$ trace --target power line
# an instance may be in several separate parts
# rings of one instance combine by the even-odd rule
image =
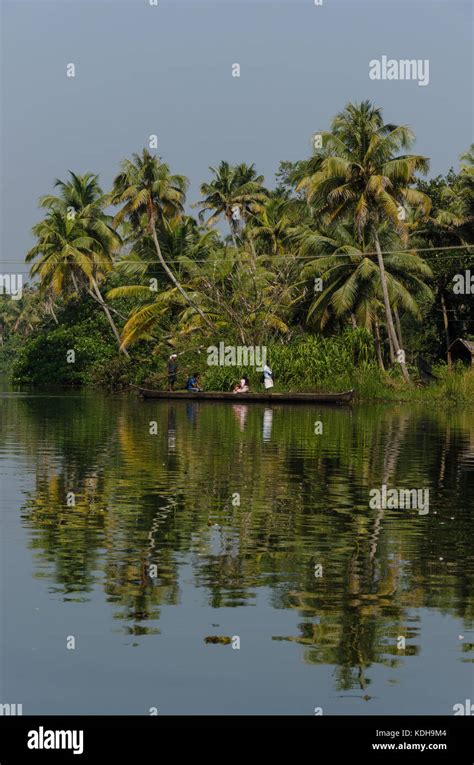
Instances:
[[[345,257],[353,255],[360,255],[364,257],[377,255],[377,251],[368,251],[370,252],[350,253],[321,253],[314,255],[296,255],[292,256],[288,254],[279,255],[271,254],[266,255],[272,260],[279,259],[290,259],[294,260],[307,259],[314,259],[320,257]],[[465,245],[460,245],[439,247],[413,248],[409,250],[382,250],[382,255],[398,254],[403,255],[408,255],[421,252],[430,252],[434,253],[443,251],[462,250],[474,248],[474,244],[467,244]],[[119,260],[115,261],[115,265],[122,264],[129,264],[137,266],[142,265],[162,264],[159,259],[142,261],[130,260]],[[222,262],[222,258],[213,258],[195,259],[188,256],[190,263],[215,263]],[[1,263],[12,263],[17,264],[15,260],[2,260]],[[256,256],[261,257],[266,254],[261,255]],[[452,255],[455,257],[456,253]]]

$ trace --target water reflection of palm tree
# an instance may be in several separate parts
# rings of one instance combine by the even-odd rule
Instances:
[[[396,422],[393,418],[390,420],[387,440],[384,452],[383,471],[381,485],[388,485],[393,478],[396,472],[401,447],[408,428],[409,420],[407,411],[401,413]],[[378,540],[382,527],[382,522],[384,514],[384,508],[380,508],[374,521],[370,558],[373,562],[376,555]]]
[[[117,618],[135,633],[147,628],[143,622],[158,619],[162,603],[179,603],[179,570],[184,555],[191,562],[196,584],[208,594],[211,606],[251,604],[258,590],[265,587],[274,608],[294,609],[301,617],[293,641],[303,645],[305,661],[338,665],[338,687],[368,689],[367,667],[374,662],[392,664],[398,660],[393,637],[406,634],[405,609],[428,603],[468,618],[474,602],[469,576],[469,539],[473,532],[467,514],[459,515],[459,523],[438,527],[434,514],[410,522],[394,513],[384,516],[368,509],[368,490],[409,472],[415,482],[438,481],[443,449],[445,453],[445,487],[451,503],[462,510],[466,501],[466,470],[458,480],[459,453],[468,449],[473,417],[436,411],[420,415],[402,408],[377,409],[347,417],[343,411],[324,410],[324,438],[314,436],[314,409],[308,408],[282,410],[250,406],[243,433],[236,426],[232,407],[190,403],[193,411],[200,405],[199,418],[189,423],[184,405],[174,405],[174,414],[160,406],[94,398],[89,402],[75,401],[73,406],[54,403],[49,410],[23,402],[12,402],[0,443],[15,429],[23,445],[27,466],[39,465],[34,488],[23,511],[39,567],[47,567],[47,576],[64,590],[86,593],[100,582]],[[433,561],[446,554],[444,548],[457,550],[442,589]],[[217,556],[207,546],[210,519],[222,529],[222,548]],[[429,439],[420,443],[421,460],[413,460],[413,445],[421,432],[420,422],[429,423]],[[319,548],[327,575],[316,582],[310,561]],[[66,508],[63,497],[72,484],[76,493],[76,508]],[[174,429],[179,447],[170,458],[167,434]],[[158,436],[149,435],[149,419],[158,419]],[[241,494],[240,506],[230,506],[229,499],[236,490]],[[158,565],[158,577],[148,576],[150,564]],[[448,444],[445,437],[448,427],[452,433]]]

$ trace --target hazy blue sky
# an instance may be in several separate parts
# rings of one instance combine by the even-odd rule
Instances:
[[[51,190],[54,177],[65,177],[67,170],[99,172],[103,187],[108,187],[122,159],[147,145],[149,134],[158,134],[160,154],[174,170],[190,177],[189,202],[198,200],[198,184],[209,177],[208,167],[222,160],[255,162],[270,187],[280,159],[294,160],[309,155],[311,134],[328,127],[330,118],[350,100],[371,99],[384,109],[385,120],[409,124],[417,134],[416,150],[432,158],[432,175],[448,171],[472,140],[472,13],[470,3],[453,0],[324,0],[323,6],[314,6],[314,0],[187,0],[159,0],[158,7],[150,7],[149,0],[54,0],[2,2],[2,272],[17,271],[32,240],[30,229],[41,213],[37,209],[37,197]],[[412,81],[370,81],[369,60],[383,56],[398,59],[430,59],[430,84],[425,88]],[[66,64],[76,64],[76,78],[66,78]],[[230,76],[233,62],[241,65],[240,79]]]

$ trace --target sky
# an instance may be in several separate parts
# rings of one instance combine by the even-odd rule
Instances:
[[[98,172],[103,189],[108,189],[123,159],[149,145],[149,135],[158,135],[158,154],[174,171],[190,178],[188,204],[199,201],[199,185],[210,177],[209,167],[222,161],[254,163],[270,188],[280,161],[309,157],[313,133],[329,128],[330,119],[350,101],[369,99],[382,108],[385,121],[411,125],[417,137],[414,150],[431,158],[430,176],[449,171],[473,140],[472,61],[472,8],[470,2],[451,0],[324,0],[320,7],[310,0],[161,0],[153,7],[148,0],[2,0],[1,107],[1,231],[0,272],[28,273],[23,257],[33,242],[31,228],[41,217],[37,197],[51,192],[55,178],[66,178],[68,170]],[[421,86],[414,80],[370,80],[369,61],[380,58],[429,60],[429,85]],[[65,76],[67,64],[75,64],[75,78]],[[240,77],[232,77],[232,65],[240,64]]]

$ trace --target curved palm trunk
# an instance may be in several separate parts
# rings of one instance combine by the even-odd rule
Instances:
[[[394,313],[396,326],[396,330],[397,332],[400,345],[403,347],[403,338],[400,319],[399,315],[398,310],[395,306],[394,308]]]
[[[91,276],[91,281],[96,297],[102,308],[107,318],[118,343],[119,349],[121,351],[129,358],[129,352],[124,348],[122,346],[120,335],[114,322],[110,311],[107,305],[104,300],[97,283],[95,279]]]
[[[234,248],[237,249],[237,243],[235,235],[235,231],[232,218],[227,216],[231,235],[232,240]]]
[[[396,357],[392,337],[388,331],[387,329],[387,334],[389,346],[389,351],[390,363],[395,365],[396,361]]]
[[[446,343],[446,348],[448,369],[451,370],[452,366],[452,359],[450,351],[450,339],[449,322],[446,304],[445,298],[443,293],[441,290],[440,295],[440,299],[443,317],[443,323],[445,335]]]
[[[253,278],[253,282],[255,290],[255,296],[257,296],[257,289],[255,280],[256,272],[256,265],[257,255],[254,241],[251,233],[249,233],[247,237],[249,243],[252,256],[252,265],[251,269]],[[243,218],[242,223],[243,230],[245,230],[245,226],[247,225],[247,218],[244,214]]]
[[[215,329],[213,325],[198,306],[194,302],[187,294],[166,263],[163,257],[156,232],[153,217],[150,215],[150,220],[149,227],[160,263],[168,277],[189,305],[195,309],[207,325],[213,330]]]
[[[400,350],[401,350],[395,329],[389,298],[384,263],[381,249],[376,229],[374,231],[374,239],[380,273],[381,283],[385,310],[387,322],[387,330],[397,357]],[[403,376],[406,382],[410,382],[410,378],[407,367],[405,362],[399,361]]]
[[[57,318],[56,314],[54,310],[54,305],[52,301],[51,300],[48,304],[48,309],[50,312],[53,319],[57,326],[58,324],[59,326],[59,322]]]
[[[390,424],[390,429],[384,451],[384,460],[382,484],[388,484],[395,473],[401,448],[408,424],[408,418],[406,414],[400,418],[399,426],[393,427],[393,420]],[[370,555],[371,561],[375,559],[382,521],[386,510],[382,509],[378,511],[374,526]]]
[[[374,319],[373,325],[374,327],[374,333],[375,347],[378,364],[381,370],[385,371],[382,352],[380,333],[379,325],[377,319]]]
[[[73,270],[71,270],[71,277],[75,291],[79,297],[79,289],[77,281]]]

